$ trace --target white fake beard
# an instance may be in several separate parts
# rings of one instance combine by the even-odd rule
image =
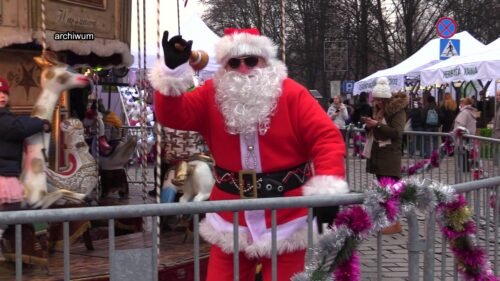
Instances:
[[[263,68],[255,68],[248,74],[242,74],[236,71],[227,71],[222,68],[216,74],[214,79],[216,90],[215,96],[218,107],[224,118],[227,132],[231,134],[247,134],[256,132],[258,127],[259,134],[264,135],[267,131],[270,125],[270,120],[276,108],[278,99],[282,92],[281,86],[286,73],[281,73],[279,68],[271,65]]]

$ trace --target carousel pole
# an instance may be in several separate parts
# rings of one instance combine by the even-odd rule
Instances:
[[[281,52],[282,60],[285,64],[286,62],[286,41],[285,34],[286,36],[285,30],[285,26],[286,22],[285,17],[285,1],[287,0],[281,0],[281,44]]]
[[[178,35],[182,34],[181,33],[180,28],[180,13],[179,4],[179,0],[175,1],[177,2],[177,13],[178,29]]]
[[[260,25],[260,30],[264,35],[265,33],[264,16],[265,16],[264,11],[264,0],[259,0],[259,7]]]
[[[161,184],[162,186],[161,177],[161,137],[162,129],[160,123],[155,120],[156,136],[156,164],[155,169],[156,173],[155,184],[155,201],[158,205],[160,202]],[[160,58],[160,0],[157,0],[156,19],[157,52],[156,55],[157,60],[161,59]],[[159,258],[160,252],[160,240],[161,224],[161,220],[160,216],[156,216],[156,240],[154,245],[152,246],[156,247],[156,261],[154,264],[156,265]]]

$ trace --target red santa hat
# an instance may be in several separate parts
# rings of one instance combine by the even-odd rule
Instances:
[[[6,79],[5,79],[1,77],[0,78],[0,92],[3,92],[7,94],[8,96],[9,94],[9,87]]]
[[[252,55],[264,58],[266,61],[277,56],[277,47],[270,38],[261,35],[258,29],[254,28],[245,29],[227,28],[224,32],[224,36],[216,43],[215,48],[216,58],[219,64],[225,65],[230,58]]]

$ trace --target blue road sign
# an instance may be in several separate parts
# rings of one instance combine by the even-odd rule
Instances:
[[[439,36],[443,38],[449,38],[453,36],[457,31],[457,23],[451,18],[447,17],[443,17],[438,20],[438,21],[436,25],[436,30]]]
[[[342,92],[345,93],[352,93],[355,81],[353,80],[343,80],[342,85]]]
[[[460,54],[460,40],[458,39],[440,39],[440,60],[445,60],[453,56],[459,56]]]

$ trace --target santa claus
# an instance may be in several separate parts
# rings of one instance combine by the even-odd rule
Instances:
[[[209,200],[228,200],[244,198],[284,197],[325,194],[339,194],[349,192],[344,177],[344,164],[345,144],[339,131],[307,89],[287,76],[287,67],[277,58],[277,48],[270,39],[262,35],[255,29],[227,29],[224,35],[216,45],[216,58],[221,67],[212,79],[191,91],[194,72],[189,62],[192,41],[185,41],[180,35],[168,39],[168,31],[163,36],[164,60],[155,66],[150,76],[152,84],[155,89],[155,110],[158,122],[165,126],[182,130],[197,131],[204,137],[216,163],[215,172],[216,181]],[[253,210],[239,212],[239,280],[254,280],[256,264],[262,263],[264,280],[271,280],[271,210]],[[303,271],[305,251],[307,246],[307,208],[301,208],[277,210],[277,280],[289,280],[295,273]],[[229,212],[209,213],[200,225],[200,232],[203,238],[213,244],[211,250],[207,276],[207,280],[233,280],[233,214]]]

